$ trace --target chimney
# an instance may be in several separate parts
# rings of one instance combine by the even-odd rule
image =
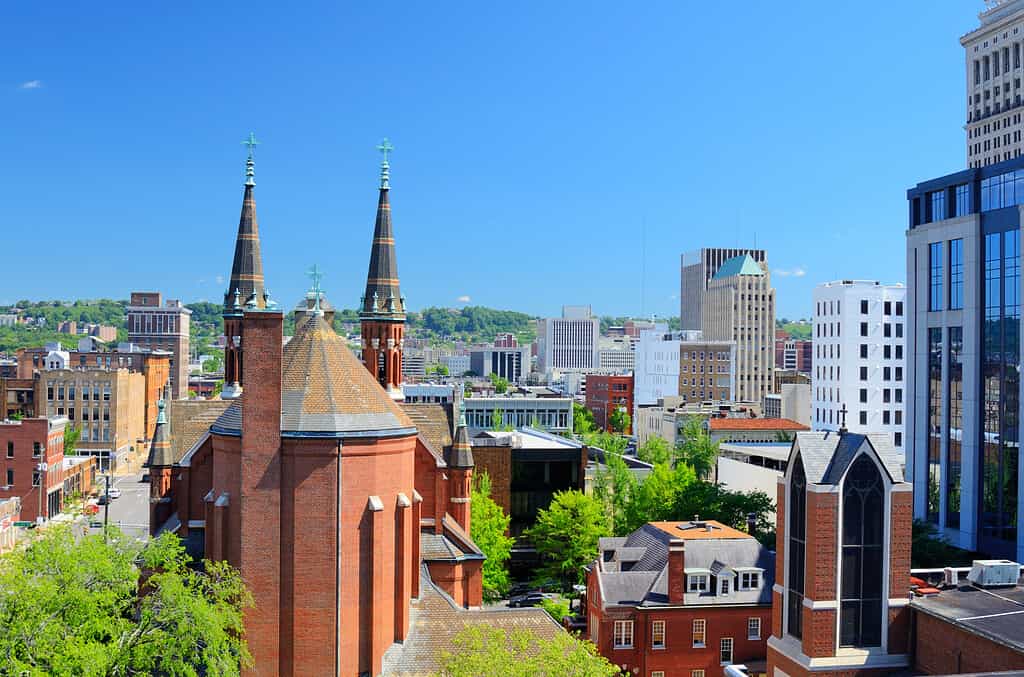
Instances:
[[[756,528],[757,520],[757,513],[751,512],[747,514],[746,525],[748,534],[754,535],[753,534]]]
[[[684,570],[685,566],[685,553],[684,548],[685,544],[682,539],[671,539],[668,545],[668,600],[670,604],[683,604],[686,583]]]

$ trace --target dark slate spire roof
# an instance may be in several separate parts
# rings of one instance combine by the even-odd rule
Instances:
[[[474,468],[474,463],[471,446],[468,434],[466,420],[464,410],[464,405],[462,405],[458,425],[451,450],[448,466],[454,468]]]
[[[382,165],[382,172],[377,213],[366,286],[360,314],[365,319],[384,319],[405,320],[405,303],[400,291],[396,253],[389,198],[388,165],[386,161]]]
[[[158,403],[158,416],[152,441],[145,467],[169,467],[174,464],[169,435],[167,429],[167,421],[165,411],[165,403],[162,398]]]
[[[254,191],[254,161],[251,153],[247,161],[246,180],[229,285],[225,294],[224,307],[225,314],[238,313],[252,300],[258,308],[265,308],[265,290]]]

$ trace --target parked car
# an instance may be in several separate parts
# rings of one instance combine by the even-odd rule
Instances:
[[[544,599],[553,599],[554,595],[548,593],[536,592],[533,592],[511,598],[509,602],[509,607],[516,608],[521,608],[538,606]]]
[[[109,489],[109,498],[114,499],[121,497],[121,490],[115,486],[111,486]]]

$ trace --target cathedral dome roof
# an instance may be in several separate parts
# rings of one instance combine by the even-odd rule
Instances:
[[[284,348],[282,359],[282,387],[281,432],[284,437],[388,437],[416,434],[415,426],[407,415],[374,379],[343,338],[337,335],[320,314],[313,313],[298,326],[293,337]],[[213,432],[232,435],[241,435],[241,412],[247,393],[243,391],[242,397],[227,410],[212,427]]]

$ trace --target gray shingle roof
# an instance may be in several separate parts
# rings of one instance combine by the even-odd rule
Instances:
[[[858,453],[864,448],[874,453],[888,473],[894,484],[904,482],[903,468],[905,463],[904,455],[893,446],[889,435],[882,433],[861,434],[848,432],[841,435],[835,432],[798,432],[791,452],[791,456],[798,451],[801,456],[807,481],[814,484],[838,484]]]
[[[595,567],[602,591],[602,600],[605,605],[637,605],[652,606],[668,603],[668,545],[673,536],[655,525],[647,524],[623,538],[604,538],[599,541],[601,555]],[[713,589],[704,594],[688,593],[684,594],[684,604],[691,605],[763,605],[771,603],[771,591],[774,580],[774,555],[751,536],[741,537],[684,538],[684,569],[706,569],[715,574],[747,568],[763,569],[763,577],[757,589],[748,591],[732,589],[727,597],[717,595],[717,590]],[[628,571],[622,571],[619,563],[632,561],[639,553],[640,557]],[[604,562],[604,553],[607,549],[616,551],[612,561]]]

